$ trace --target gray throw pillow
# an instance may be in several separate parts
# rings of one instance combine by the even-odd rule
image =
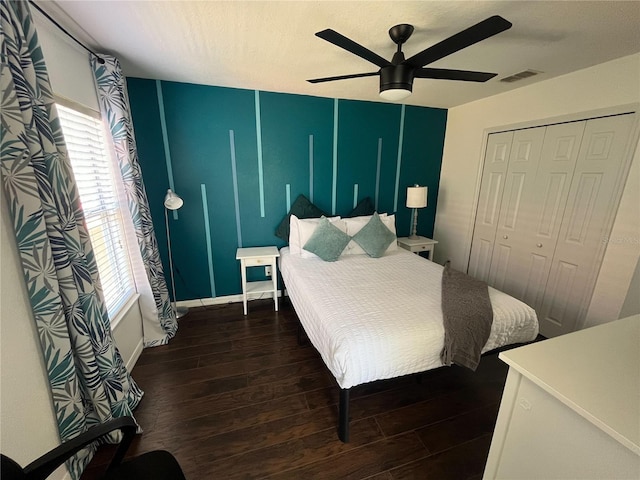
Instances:
[[[381,220],[377,212],[375,212],[367,224],[357,233],[353,236],[353,240],[371,257],[376,258],[382,257],[391,243],[396,240],[396,236]]]
[[[309,239],[302,248],[313,253],[325,261],[332,262],[337,260],[352,238],[347,234],[332,224],[326,217],[322,217],[318,225]]]

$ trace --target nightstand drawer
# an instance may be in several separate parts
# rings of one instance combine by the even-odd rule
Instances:
[[[428,253],[428,257],[431,261],[434,249],[434,248],[438,241],[425,237],[420,237],[413,239],[406,237],[399,237],[397,240],[398,246],[402,248],[418,255],[422,252]]]
[[[244,260],[245,264],[245,266],[249,267],[254,266],[271,265],[272,259],[271,257],[267,258],[263,257],[261,258],[248,258]]]

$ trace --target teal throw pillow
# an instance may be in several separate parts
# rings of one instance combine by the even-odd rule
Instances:
[[[309,239],[302,248],[313,253],[325,261],[332,262],[337,260],[352,238],[347,234],[332,224],[326,217],[322,217],[318,225]]]
[[[382,257],[387,249],[396,238],[395,234],[384,224],[376,211],[365,226],[357,233],[353,236],[353,240],[371,257],[376,258]]]

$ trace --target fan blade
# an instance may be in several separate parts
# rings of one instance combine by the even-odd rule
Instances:
[[[511,28],[512,24],[504,18],[496,15],[491,17],[452,36],[420,52],[406,60],[405,63],[417,68],[434,62],[442,58]]]
[[[414,78],[426,78],[437,79],[454,80],[476,82],[485,82],[497,75],[496,73],[479,72],[459,70],[442,69],[428,68],[414,69]]]
[[[364,59],[380,67],[388,66],[392,64],[387,60],[363,46],[331,29],[327,29],[314,34],[317,36]]]
[[[379,75],[379,72],[370,72],[368,73],[363,73],[347,75],[338,76],[322,78],[306,80],[309,82],[312,83],[318,83],[339,80],[355,78],[374,76]]]

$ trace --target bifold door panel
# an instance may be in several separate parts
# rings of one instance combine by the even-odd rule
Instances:
[[[625,151],[634,120],[633,114],[627,114],[492,134],[488,136],[486,153],[468,271],[470,275],[520,299],[537,310],[543,335],[554,336],[573,331],[585,315],[604,252],[603,239],[608,236],[618,204],[627,162]]]

